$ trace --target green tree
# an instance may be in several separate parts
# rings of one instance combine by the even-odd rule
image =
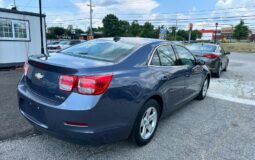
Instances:
[[[103,30],[104,36],[108,37],[119,36],[120,32],[119,20],[116,16],[112,14],[109,14],[105,16],[102,22],[103,22]]]
[[[242,19],[239,24],[235,26],[234,32],[233,36],[238,40],[247,39],[249,34],[249,30],[247,26],[243,24],[245,23],[244,22]]]
[[[65,31],[66,30],[62,27],[49,27],[48,29],[48,33],[52,34],[56,36],[60,36],[64,35]]]
[[[121,20],[119,21],[119,25],[120,29],[119,27],[120,33],[119,37],[120,36],[130,36],[129,33],[130,25],[128,21]]]
[[[85,33],[82,29],[78,28],[77,28],[75,29],[74,29],[76,34],[79,34],[77,35],[84,33]]]
[[[181,39],[186,40],[188,40],[188,31],[182,30],[178,30],[177,33],[177,37],[178,35],[180,39],[181,36]]]
[[[155,34],[154,27],[150,22],[144,22],[146,23],[142,26],[141,27],[141,31],[140,36],[143,37],[150,38],[154,38]]]
[[[130,34],[133,36],[140,36],[142,27],[139,25],[138,21],[133,21],[130,27]]]
[[[200,38],[202,37],[202,33],[197,30],[193,30],[191,33],[191,40],[201,39]]]
[[[56,39],[56,36],[54,34],[50,33],[46,33],[47,40],[48,39]]]

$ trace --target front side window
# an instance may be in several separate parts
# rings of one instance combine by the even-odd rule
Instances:
[[[29,40],[29,25],[28,21],[18,20],[14,20],[10,19],[0,18],[0,40]]]
[[[182,65],[186,65],[193,66],[195,65],[195,59],[191,53],[185,48],[181,46],[176,46],[176,50],[177,52]]]

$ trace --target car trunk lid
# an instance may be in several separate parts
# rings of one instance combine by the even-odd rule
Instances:
[[[54,101],[60,103],[64,102],[66,98],[70,95],[70,92],[66,92],[59,89],[59,77],[62,75],[76,75],[79,71],[80,68],[89,68],[97,66],[108,65],[108,63],[104,62],[103,62],[81,58],[60,54],[52,54],[54,55],[47,58],[40,56],[39,58],[38,56],[30,57],[28,61],[29,65],[29,69],[28,70],[26,78],[25,76],[26,84],[30,90],[39,95]]]

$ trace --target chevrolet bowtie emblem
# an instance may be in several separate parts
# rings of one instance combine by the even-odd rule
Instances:
[[[45,76],[40,73],[35,73],[35,77],[40,80],[41,79]]]

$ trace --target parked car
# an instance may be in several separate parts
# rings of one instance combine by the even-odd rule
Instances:
[[[52,52],[57,51],[61,49],[59,45],[60,41],[53,41],[48,43],[47,42],[47,46],[48,52]]]
[[[221,76],[221,72],[223,71],[227,71],[227,68],[229,63],[229,59],[227,55],[231,54],[229,53],[231,52],[225,52],[223,48],[219,45],[218,44],[202,43],[195,43],[187,46],[187,48],[197,57],[195,58],[201,59],[204,61],[209,68],[212,73],[213,74],[217,77],[219,78]]]
[[[67,48],[74,45],[81,43],[81,41],[79,40],[64,40],[66,41],[61,41],[59,44],[60,48],[63,49]]]
[[[79,40],[63,40],[61,41],[60,41],[56,44],[48,46],[48,50],[50,53],[55,52],[57,52],[61,50],[80,43],[83,41]]]
[[[56,53],[52,53],[48,58],[41,56],[30,56],[24,67],[24,74],[18,85],[18,96],[20,112],[30,122],[38,129],[61,138],[74,141],[81,141],[90,144],[100,144],[113,142],[126,139],[131,136],[133,140],[139,146],[147,144],[153,137],[158,125],[159,119],[167,115],[188,102],[196,98],[201,100],[205,98],[210,80],[210,73],[208,69],[201,60],[196,60],[189,50],[182,46],[174,44],[168,41],[155,39],[135,38],[101,38],[82,43]]]

